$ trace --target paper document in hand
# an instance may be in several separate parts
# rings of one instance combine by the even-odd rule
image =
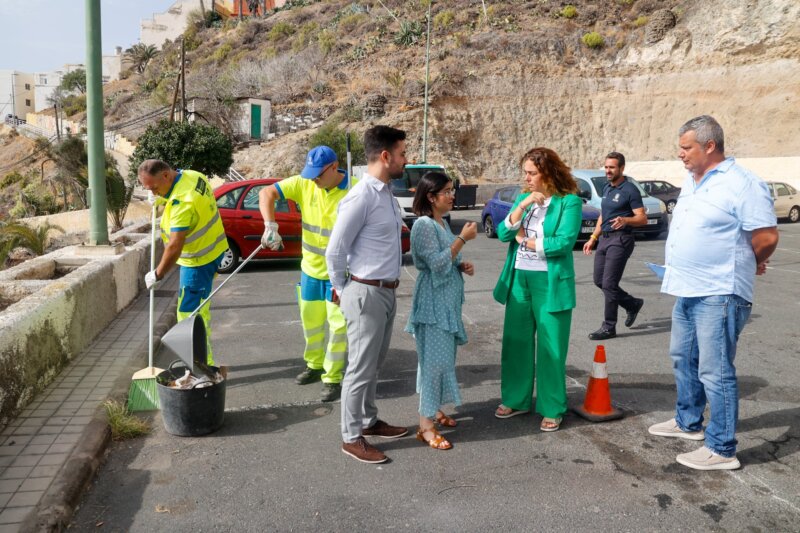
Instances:
[[[666,268],[664,265],[659,265],[649,262],[645,262],[646,266],[654,273],[655,273],[658,278],[663,280]]]

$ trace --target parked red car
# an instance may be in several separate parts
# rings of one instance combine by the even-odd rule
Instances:
[[[226,233],[230,250],[226,253],[218,270],[219,273],[230,273],[237,267],[242,257],[248,257],[258,246],[264,230],[263,218],[258,208],[259,200],[259,191],[264,187],[280,180],[273,178],[265,178],[226,183],[214,191],[219,211]],[[274,259],[297,258],[302,257],[301,242],[301,213],[294,201],[280,200],[276,204],[275,214],[284,246],[281,251],[262,250],[256,255],[256,259]],[[402,253],[410,252],[410,232],[404,224],[402,231],[401,240]]]

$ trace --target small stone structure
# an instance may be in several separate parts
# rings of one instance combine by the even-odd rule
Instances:
[[[379,118],[385,116],[385,107],[387,103],[387,98],[380,94],[375,94],[367,97],[364,102],[363,107],[363,117],[366,121],[371,118]]]
[[[668,31],[675,27],[677,20],[675,14],[671,11],[667,9],[659,9],[650,15],[645,31],[645,42],[648,44],[654,44],[662,40],[666,35]]]

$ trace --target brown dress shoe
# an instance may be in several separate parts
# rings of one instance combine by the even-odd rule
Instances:
[[[342,452],[362,462],[374,464],[386,462],[388,458],[386,455],[376,448],[368,443],[364,437],[359,437],[356,441],[349,443],[343,442],[342,448]]]
[[[392,426],[381,420],[377,420],[375,424],[369,428],[365,428],[361,431],[363,436],[374,436],[389,439],[398,438],[407,434],[408,430],[406,427]]]

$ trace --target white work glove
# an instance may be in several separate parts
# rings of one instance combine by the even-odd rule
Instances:
[[[166,203],[166,199],[162,197],[154,195],[152,191],[148,191],[148,195],[146,200],[149,205],[154,206],[161,206]]]
[[[152,270],[145,275],[145,282],[147,290],[151,290],[155,288],[160,282],[157,278],[156,274],[156,270]]]
[[[275,222],[265,221],[265,230],[260,242],[264,247],[274,251],[278,251],[283,247],[282,243],[282,239],[278,231],[278,224]]]

